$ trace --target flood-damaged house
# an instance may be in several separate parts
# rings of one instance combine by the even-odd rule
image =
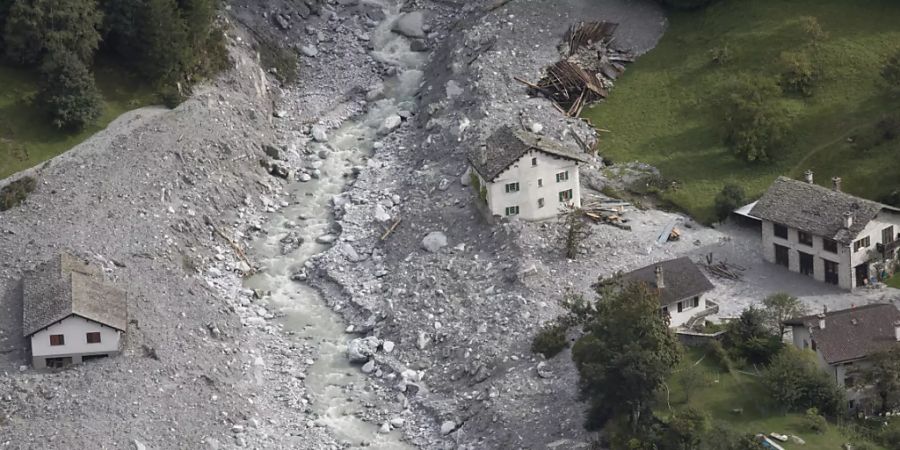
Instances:
[[[704,299],[703,295],[715,287],[690,258],[684,257],[675,259],[659,262],[622,275],[622,281],[626,283],[642,283],[658,293],[661,313],[669,317],[670,321],[670,327],[675,328],[686,324],[694,318],[702,318],[717,311],[717,305]]]
[[[570,149],[558,141],[523,130],[514,130],[508,127],[501,127],[490,136],[483,147],[472,152],[467,156],[471,167],[470,176],[472,185],[493,216],[509,217],[516,216],[524,220],[535,221],[555,217],[568,206],[581,207],[579,166],[587,161],[581,151]]]
[[[26,274],[23,280],[23,329],[25,337],[30,339],[33,368],[62,367],[94,359],[118,355],[123,334],[126,330],[127,320],[126,293],[103,279],[102,269],[68,253],[63,252]]]
[[[750,215],[762,220],[762,253],[765,260],[825,282],[850,290],[868,284],[874,273],[871,266],[875,261],[895,260],[900,241],[900,209],[847,194],[841,190],[841,178],[834,177],[831,189],[813,183],[813,173],[807,170],[804,181],[779,176],[750,211]]]
[[[860,369],[867,367],[869,356],[877,352],[889,349],[900,344],[900,311],[892,304],[872,304],[853,308],[828,312],[790,319],[784,322],[791,327],[794,345],[801,349],[809,349],[815,353],[820,367],[829,374],[837,385],[846,389],[849,409],[854,410],[860,407],[866,409],[865,400],[868,394],[860,378]]]

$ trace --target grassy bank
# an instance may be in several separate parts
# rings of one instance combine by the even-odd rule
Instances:
[[[0,114],[0,180],[22,170],[36,165],[71,148],[105,127],[110,122],[126,111],[151,104],[154,99],[152,92],[120,67],[101,60],[94,69],[97,84],[104,97],[104,113],[96,124],[78,133],[65,132],[54,127],[44,113],[31,103],[37,91],[35,71],[0,65]]]
[[[599,128],[611,131],[601,134],[601,154],[614,162],[641,161],[659,167],[664,177],[677,180],[680,188],[661,195],[702,221],[713,221],[713,198],[727,181],[743,185],[750,196],[759,196],[777,175],[799,177],[807,168],[816,171],[818,183],[827,184],[832,176],[842,176],[847,192],[875,199],[900,186],[900,141],[894,141],[862,151],[847,138],[870,131],[885,113],[899,110],[897,101],[887,98],[881,89],[879,71],[887,56],[900,45],[900,4],[889,0],[850,2],[839,0],[762,0],[750,2],[726,0],[700,11],[671,13],[669,28],[656,48],[639,59],[618,82],[609,99],[584,113]],[[777,76],[779,54],[808,48],[810,40],[799,19],[804,16],[814,16],[828,36],[819,42],[812,54],[822,73],[811,97],[785,96],[778,99],[789,111],[791,127],[790,143],[770,163],[750,164],[737,159],[723,143],[723,120],[717,99],[738,75]],[[727,47],[731,60],[724,64],[713,63],[710,51]]]
[[[688,366],[700,361],[698,365],[707,383],[693,389],[688,397],[676,376],[668,384],[670,388],[669,402],[674,412],[690,406],[708,413],[714,422],[723,422],[735,430],[746,433],[757,433],[768,434],[773,432],[801,437],[807,444],[802,445],[794,442],[780,443],[786,450],[803,449],[840,449],[844,442],[860,443],[859,439],[848,435],[839,427],[829,423],[824,433],[815,433],[808,429],[802,414],[786,414],[770,401],[767,393],[759,381],[758,377],[740,372],[730,373],[722,370],[700,351],[690,350],[678,369],[683,370]],[[670,415],[664,394],[658,401],[657,413],[662,417]],[[874,449],[884,449],[866,441]]]

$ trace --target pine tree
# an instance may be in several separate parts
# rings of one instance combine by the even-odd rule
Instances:
[[[102,20],[102,15],[95,0],[16,0],[9,11],[4,30],[5,51],[9,58],[20,64],[31,65],[41,62],[44,57],[55,55],[74,54],[83,64],[89,64],[98,48],[100,40],[99,30]]]
[[[101,95],[96,87],[91,73],[82,61],[74,54],[69,52],[59,53],[54,52],[46,58],[40,69],[41,73],[40,90],[38,101],[48,112],[57,127],[74,130],[80,129],[96,120],[102,114],[103,104]]]

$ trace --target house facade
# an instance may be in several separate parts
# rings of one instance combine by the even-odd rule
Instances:
[[[868,410],[869,406],[866,401],[870,394],[860,380],[860,371],[869,365],[867,358],[872,354],[900,344],[900,312],[893,304],[870,304],[870,305],[790,319],[784,322],[792,329],[793,343],[797,348],[810,350],[815,353],[818,364],[833,379],[836,384],[846,390],[849,410]]]
[[[63,367],[93,359],[103,358],[117,355],[127,322],[126,297],[123,291],[106,282],[99,268],[67,253],[63,253],[26,274],[23,283],[23,318],[24,334],[29,339],[33,368]]]
[[[832,179],[832,189],[814,184],[812,172],[807,172],[805,181],[779,177],[750,211],[750,215],[761,219],[762,237],[761,241],[763,258],[767,261],[827,283],[851,290],[866,285],[875,274],[872,263],[896,260],[900,241],[900,209],[867,200],[842,192],[840,178]]]
[[[581,207],[579,166],[587,160],[577,152],[570,150],[557,141],[521,130],[514,130],[504,126],[490,136],[481,150],[469,155],[470,169],[473,187],[479,192],[479,196],[493,216],[508,217],[516,216],[525,220],[537,221],[557,217],[566,206]]]
[[[660,312],[669,317],[670,327],[675,328],[683,326],[692,320],[710,314],[717,305],[707,301],[703,296],[714,287],[708,279],[688,257],[682,257],[676,259],[660,262],[622,275],[622,281],[627,282],[643,283],[658,293],[660,302]]]

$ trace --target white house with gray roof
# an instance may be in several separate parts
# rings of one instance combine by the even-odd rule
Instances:
[[[779,176],[750,211],[750,215],[762,220],[762,252],[765,260],[822,281],[851,290],[865,285],[870,277],[874,274],[870,266],[876,260],[895,260],[900,241],[900,209],[867,200],[842,192],[840,178],[832,178],[832,189],[814,184],[812,172],[806,171],[805,182]]]
[[[474,187],[478,192],[493,216],[510,217],[515,216],[533,221],[556,217],[566,205],[581,207],[579,165],[587,161],[580,151],[570,150],[558,141],[522,130],[514,130],[503,126],[491,135],[482,148],[469,154],[470,171]]]
[[[93,359],[108,357],[118,354],[121,340],[127,324],[126,296],[124,291],[104,281],[101,269],[65,252],[26,274],[23,283],[23,327],[25,337],[29,338],[34,368],[61,367]]]

